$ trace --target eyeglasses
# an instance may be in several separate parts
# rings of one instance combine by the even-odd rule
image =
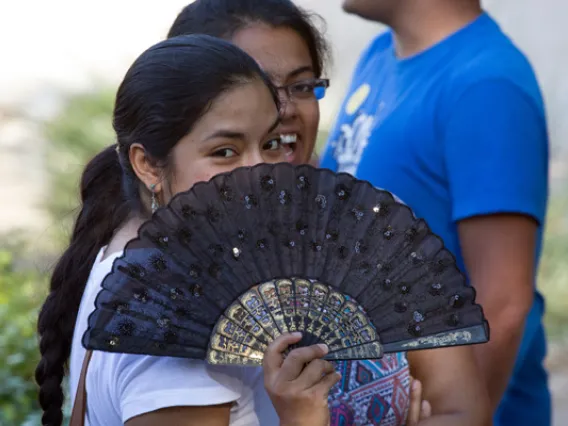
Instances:
[[[305,100],[312,99],[320,100],[325,97],[326,91],[330,84],[329,79],[309,79],[292,83],[288,85],[276,87],[279,90],[285,91],[289,99]]]

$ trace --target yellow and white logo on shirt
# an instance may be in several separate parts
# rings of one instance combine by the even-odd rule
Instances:
[[[370,84],[364,83],[356,90],[353,93],[346,104],[345,112],[350,115],[354,114],[359,109],[370,94],[371,89]]]

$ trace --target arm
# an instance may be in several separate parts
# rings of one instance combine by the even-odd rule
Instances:
[[[179,426],[228,426],[230,417],[230,404],[222,404],[224,405],[193,407],[173,407],[162,409],[135,417],[126,422],[124,426],[154,426],[158,425]]]
[[[419,422],[418,426],[485,426],[492,425],[488,398],[483,383],[479,378],[479,371],[477,367],[472,347],[458,347],[411,352],[407,354],[413,377],[421,381],[423,385],[423,399],[430,403],[432,416]]]
[[[484,217],[477,217],[461,221],[458,228],[462,251],[470,279],[477,291],[477,300],[483,307],[491,328],[490,343],[474,347],[484,380],[487,385],[493,411],[497,408],[511,376],[523,333],[525,319],[533,301],[534,263],[534,255],[537,226],[535,221],[525,216],[505,215],[492,215]]]
[[[240,374],[251,374],[246,367],[212,367],[201,361],[161,357],[144,357],[123,355],[129,362],[117,368],[123,420],[126,426],[152,426],[157,425],[180,426],[228,426],[230,421],[230,411],[244,385],[240,380]],[[283,353],[290,344],[297,343],[301,338],[301,333],[282,335],[270,344],[264,358],[264,385],[279,418],[282,426],[323,425],[329,423],[329,410],[327,404],[329,390],[341,379],[335,372],[332,364],[322,359],[328,349],[317,345],[292,350],[284,360]]]
[[[113,375],[116,379],[115,393],[112,397],[125,425],[130,426],[162,425],[181,426],[229,426],[230,408],[242,395],[245,386],[242,380],[240,369],[229,367],[209,366],[203,361],[178,358],[145,356],[124,354],[108,354],[119,359],[115,362],[109,362],[114,368]]]
[[[512,373],[523,331],[525,319],[533,300],[537,231],[545,216],[547,196],[548,150],[545,120],[535,103],[516,87],[505,81],[493,80],[479,83],[464,93],[454,106],[445,130],[445,157],[452,200],[452,216],[457,225],[460,245],[466,269],[471,283],[477,290],[477,299],[483,307],[491,328],[491,342],[474,347],[476,358],[489,393],[492,411],[497,408]]]

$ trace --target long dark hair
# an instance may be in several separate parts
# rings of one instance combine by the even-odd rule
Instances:
[[[235,46],[225,41],[205,35],[177,37],[161,42],[144,52],[131,66],[118,90],[115,103],[113,124],[117,137],[117,144],[106,148],[88,163],[81,178],[80,191],[82,206],[76,221],[69,246],[56,265],[50,282],[50,292],[39,314],[38,326],[41,358],[36,370],[36,380],[40,387],[39,400],[43,412],[42,425],[59,426],[62,422],[62,405],[64,400],[62,381],[70,354],[74,329],[80,303],[92,266],[100,249],[109,243],[114,233],[131,215],[143,211],[140,192],[147,191],[134,173],[128,155],[131,144],[138,143],[143,146],[147,155],[160,166],[167,167],[169,154],[174,146],[187,134],[220,94],[238,85],[260,79],[270,88],[277,107],[278,98],[275,90],[254,60]]]
[[[329,48],[323,35],[323,29],[318,29],[314,22],[319,16],[302,9],[289,0],[197,0],[182,9],[169,31],[168,37],[173,37],[185,34],[205,34],[230,40],[237,31],[253,24],[259,23],[274,27],[283,27],[292,29],[300,35],[308,47],[316,76],[320,77],[323,73],[325,64],[330,58]],[[324,22],[320,17],[319,22]]]

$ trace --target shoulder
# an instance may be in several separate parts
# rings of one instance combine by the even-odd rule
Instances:
[[[98,375],[105,376],[112,381],[112,386],[122,393],[133,384],[142,388],[153,389],[184,389],[188,387],[195,388],[214,388],[221,387],[228,392],[238,396],[243,386],[242,369],[234,367],[216,366],[209,365],[205,361],[182,358],[149,356],[118,353],[106,353],[95,350],[89,368],[89,375]],[[143,387],[141,382],[148,383]]]
[[[391,30],[387,30],[374,37],[368,45],[363,53],[363,57],[366,55],[370,55],[374,53],[380,53],[390,49],[393,44],[393,35]]]
[[[355,71],[355,75],[362,71],[368,64],[372,63],[373,66],[376,66],[376,61],[380,61],[383,56],[391,51],[393,42],[392,33],[389,29],[373,38],[362,52],[359,58]]]
[[[231,367],[212,366],[203,361],[168,357],[159,357],[111,353],[95,352],[89,366],[87,381],[87,391],[90,407],[102,409],[101,405],[107,405],[107,409],[114,408],[124,422],[133,417],[164,408],[180,406],[202,406],[217,405],[239,401],[250,396],[253,391],[250,385],[250,377],[244,378],[242,369]],[[262,372],[256,369],[247,371],[250,376],[257,376]]]
[[[544,105],[541,92],[537,78],[531,63],[522,51],[503,33],[499,33],[487,40],[481,40],[470,48],[464,50],[458,57],[448,76],[444,94],[447,98],[449,106],[459,102],[462,97],[473,90],[477,90],[486,86],[503,91],[502,95],[515,97],[519,96],[524,98],[544,115]]]

